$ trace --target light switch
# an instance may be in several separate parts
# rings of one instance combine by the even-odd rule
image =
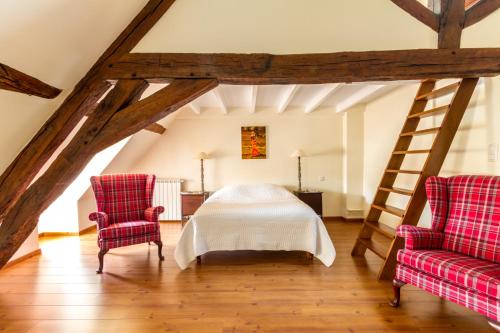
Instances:
[[[325,181],[326,179],[326,177],[324,176],[320,176],[319,179],[319,181]]]
[[[498,159],[498,144],[496,143],[492,143],[488,145],[488,161],[491,162],[496,162]]]

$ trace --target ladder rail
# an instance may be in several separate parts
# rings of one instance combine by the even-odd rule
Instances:
[[[425,80],[421,84],[396,143],[383,174],[378,188],[367,216],[362,225],[351,254],[355,256],[363,256],[368,248],[384,260],[378,276],[379,279],[391,279],[394,275],[397,251],[404,246],[404,241],[394,234],[391,238],[390,231],[381,229],[383,223],[379,222],[382,212],[386,212],[400,217],[399,225],[407,224],[416,225],[419,220],[426,203],[425,182],[428,177],[438,174],[443,164],[477,84],[479,78],[465,78],[460,81],[442,88],[434,89],[436,80]],[[420,171],[401,169],[405,156],[412,153],[427,154],[424,164]],[[415,135],[435,134],[431,149],[421,150],[408,150]],[[417,130],[420,120],[425,117],[444,112],[444,117],[439,127],[423,130]],[[394,187],[397,176],[403,173],[414,174],[418,177],[413,190]],[[409,196],[409,200],[403,210],[386,204],[390,193]],[[451,104],[441,107],[425,110],[429,100],[453,93]],[[381,245],[374,241],[371,236],[376,232],[392,239],[385,255],[381,249]]]

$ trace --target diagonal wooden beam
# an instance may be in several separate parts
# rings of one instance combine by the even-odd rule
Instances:
[[[439,31],[439,16],[419,2],[415,0],[390,0],[395,4],[412,16],[432,29],[437,32]]]
[[[409,80],[418,80],[432,78],[438,79],[464,77],[497,76],[500,72],[500,48],[485,48],[483,49],[459,49],[455,50],[431,49],[353,52],[346,52],[319,54],[301,54],[283,55],[261,54],[203,54],[181,53],[174,54],[152,53],[135,53],[122,56],[105,74],[106,78],[111,79],[141,78],[148,79],[203,78],[217,79],[219,83],[234,84],[312,84],[350,82]]]
[[[465,14],[465,20],[464,27],[468,27],[472,25],[477,23],[495,11],[500,8],[500,0],[480,0],[480,1],[467,10]]]
[[[443,49],[453,49],[460,48],[461,36],[465,21],[465,2],[456,0],[441,0],[441,10],[439,18],[438,48]]]
[[[80,121],[89,111],[88,106],[93,104],[87,102],[90,95],[96,95],[107,90],[107,83],[103,82],[101,75],[102,70],[110,66],[117,58],[131,51],[150,29],[162,16],[176,0],[150,0],[140,12],[96,62],[87,74],[83,77],[70,94],[16,158],[0,177],[0,219],[26,189],[36,175],[64,140]]]
[[[114,115],[111,121],[113,125],[105,128],[95,140],[95,146],[99,151],[131,135],[164,118],[171,113],[188,104],[200,96],[216,88],[218,84],[217,80],[207,79],[178,79],[173,81],[166,87],[150,96],[122,110]],[[120,128],[119,132],[115,128]]]
[[[71,141],[40,178],[33,183],[8,212],[0,227],[0,268],[3,267],[37,225],[39,215],[58,197],[62,194],[67,187],[80,173],[95,154],[101,150],[144,128],[183,106],[217,85],[215,80],[175,80],[170,85],[147,98],[123,108],[138,97],[147,86],[143,80],[131,81],[120,81],[99,105],[96,111],[90,115],[82,127]]]
[[[144,129],[150,132],[155,133],[161,135],[165,133],[166,132],[166,128],[160,124],[158,123],[154,123],[149,125]]]
[[[12,91],[40,97],[50,99],[57,97],[61,92],[61,90],[45,83],[35,78],[6,65],[0,63],[0,89]]]

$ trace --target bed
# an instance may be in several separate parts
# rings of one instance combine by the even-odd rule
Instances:
[[[336,254],[333,244],[321,219],[312,209],[283,187],[269,184],[258,184],[256,185],[237,185],[227,186],[211,195],[190,219],[183,229],[174,254],[176,262],[181,269],[185,269],[199,256],[211,251],[254,250],[291,251],[307,251],[328,267],[332,265]]]

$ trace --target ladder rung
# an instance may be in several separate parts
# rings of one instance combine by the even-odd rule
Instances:
[[[437,132],[442,128],[438,127],[434,127],[436,128],[432,128],[421,130],[415,131],[402,133],[400,136],[413,136],[424,135],[433,133]]]
[[[384,248],[382,244],[377,243],[370,239],[367,239],[359,238],[358,241],[369,249],[377,255],[384,260],[386,259],[386,254],[388,250]]]
[[[373,204],[372,207],[379,210],[384,211],[393,215],[401,217],[404,217],[405,213],[406,212],[402,209],[388,205],[381,205]]]
[[[379,190],[387,192],[391,192],[399,194],[406,195],[410,196],[413,195],[413,191],[406,189],[394,187],[380,187]]]
[[[424,154],[429,153],[432,151],[430,150],[408,150],[406,151],[394,151],[393,154],[397,155],[414,154]]]
[[[374,231],[379,233],[391,239],[395,238],[395,230],[384,224],[374,221],[365,221],[365,225]]]
[[[444,105],[446,106],[442,106],[431,109],[421,112],[413,114],[408,116],[408,119],[417,118],[423,118],[439,114],[444,113],[448,111],[450,107],[450,105]]]
[[[422,171],[414,170],[405,170],[391,169],[387,169],[386,172],[389,173],[395,173],[412,174],[418,174],[418,175],[422,174]]]
[[[447,86],[437,89],[425,94],[416,97],[416,100],[427,100],[437,98],[451,93],[456,91],[460,84],[460,82],[456,82]]]

